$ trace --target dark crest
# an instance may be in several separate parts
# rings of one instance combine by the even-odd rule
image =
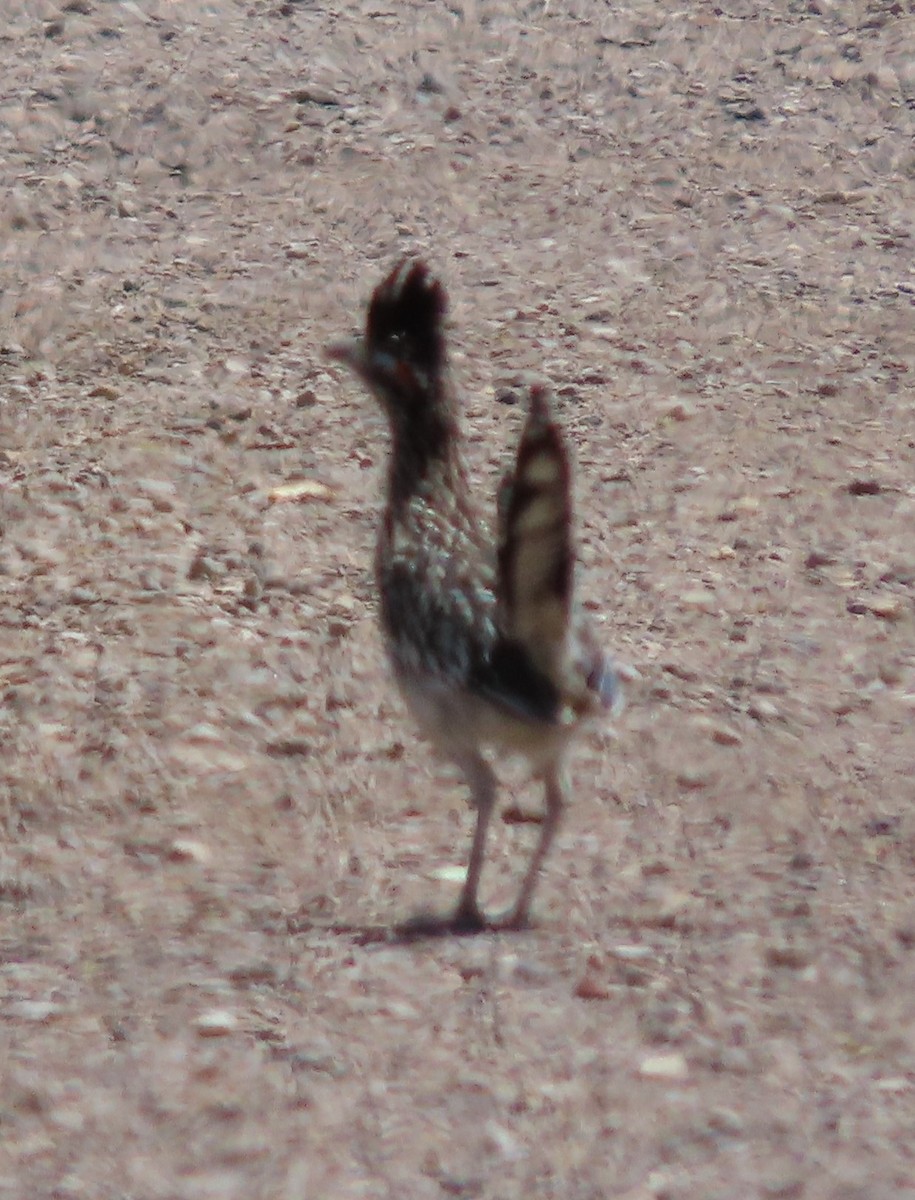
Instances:
[[[447,307],[447,296],[443,287],[422,261],[408,259],[401,262],[374,291],[367,315],[366,342],[369,355],[384,355],[426,377],[428,382],[444,368],[445,354],[443,323]]]

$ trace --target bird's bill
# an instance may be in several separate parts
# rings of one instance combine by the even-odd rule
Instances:
[[[342,363],[347,366],[361,377],[365,377],[367,370],[367,355],[363,339],[354,337],[329,344],[326,348],[326,355],[329,360]]]

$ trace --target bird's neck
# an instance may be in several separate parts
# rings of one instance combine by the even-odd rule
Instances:
[[[388,502],[396,512],[418,494],[439,489],[461,487],[465,478],[459,424],[452,404],[444,397],[441,403],[426,406],[401,420],[399,414],[392,422],[392,443],[388,474]]]

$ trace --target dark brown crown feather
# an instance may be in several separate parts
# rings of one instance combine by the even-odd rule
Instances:
[[[431,377],[439,374],[443,370],[445,362],[444,318],[447,310],[447,295],[443,286],[431,273],[427,265],[419,260],[403,259],[374,291],[368,310],[366,329],[366,345],[370,354],[384,354]]]

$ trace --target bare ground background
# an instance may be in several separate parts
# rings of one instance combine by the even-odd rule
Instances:
[[[62,1198],[538,1197],[691,1200],[773,1197],[869,1200],[915,1195],[915,398],[915,143],[915,12],[908,2],[588,2],[122,3],[6,4],[0,36],[0,689],[0,1019],[0,1196]],[[455,350],[482,499],[519,430],[519,384],[549,379],[577,454],[583,595],[615,651],[644,676],[617,731],[590,736],[575,761],[576,797],[544,879],[533,931],[400,946],[383,934],[415,909],[452,903],[470,832],[462,791],[415,741],[380,658],[369,578],[385,433],[363,396],[323,365],[321,345],[356,325],[369,289],[400,253],[425,252],[452,288]],[[534,831],[507,823],[497,830],[486,887],[493,906],[508,895]]]

